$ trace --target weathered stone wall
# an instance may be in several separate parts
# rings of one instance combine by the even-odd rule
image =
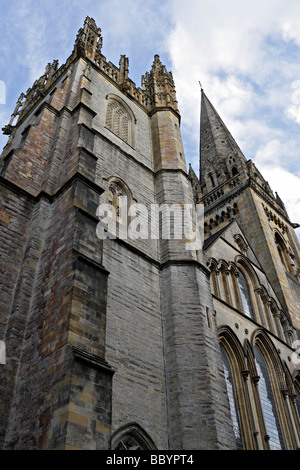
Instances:
[[[121,426],[134,422],[140,425],[152,438],[156,446],[161,449],[168,449],[167,430],[167,419],[163,340],[162,331],[162,320],[160,306],[160,273],[158,265],[146,259],[140,254],[131,251],[126,245],[107,240],[104,244],[104,263],[110,272],[108,285],[107,316],[106,358],[115,371],[113,381],[112,424],[114,433]]]
[[[239,210],[241,227],[245,234],[259,261],[274,289],[284,309],[288,311],[295,327],[299,329],[300,325],[299,314],[299,289],[295,288],[290,284],[286,270],[281,261],[275,241],[275,230],[277,227],[269,221],[264,209],[269,204],[258,193],[249,187],[249,188],[240,195],[239,200]],[[287,222],[282,218],[285,223]]]
[[[210,327],[207,322],[206,309],[214,310],[210,293],[208,275],[199,267],[186,264],[183,261],[181,265],[173,265],[163,270],[161,283],[166,363],[166,373],[169,421],[170,449],[196,449],[200,450],[235,449],[235,442],[229,412],[216,326],[214,321]]]
[[[3,320],[3,333],[7,343],[7,365],[3,370],[3,402],[6,408],[2,416],[4,447],[8,449],[71,448],[109,448],[111,428],[111,381],[113,372],[105,360],[106,299],[108,272],[102,267],[102,244],[96,235],[97,220],[95,215],[99,199],[103,189],[95,184],[96,158],[91,152],[94,137],[89,128],[93,112],[79,101],[74,108],[66,108],[77,98],[80,79],[75,66],[73,75],[69,72],[63,86],[53,91],[49,103],[44,102],[39,109],[38,118],[31,116],[34,123],[17,143],[12,158],[2,174],[3,182],[10,190],[4,191],[3,212],[3,239],[10,239],[10,250],[2,259],[6,261],[4,282],[7,286],[7,312]],[[30,158],[28,152],[31,147],[32,151]],[[5,279],[14,276],[16,280]]]
[[[2,389],[7,413],[2,423],[6,430],[4,447],[8,449],[108,449],[112,433],[133,422],[140,426],[160,449],[226,449],[235,448],[215,323],[207,322],[207,310],[214,312],[208,270],[200,264],[196,251],[186,251],[185,240],[101,240],[96,235],[98,203],[108,201],[107,191],[111,177],[121,179],[129,189],[131,201],[143,204],[150,214],[151,204],[193,204],[192,190],[186,172],[177,111],[164,106],[150,113],[129,94],[123,93],[113,80],[94,65],[81,58],[69,67],[34,112],[20,124],[12,146],[5,151],[14,150],[6,162],[3,177],[7,180],[0,220],[4,228],[4,239],[11,242],[9,253],[2,251],[7,267],[4,281],[5,303],[9,306],[1,327],[8,340],[7,381]],[[130,110],[133,138],[130,145],[106,127],[107,98],[116,95]],[[12,289],[13,276],[17,282]]]

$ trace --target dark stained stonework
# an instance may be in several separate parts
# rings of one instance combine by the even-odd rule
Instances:
[[[294,449],[300,446],[300,424],[296,416],[295,395],[300,392],[300,374],[291,359],[300,326],[299,244],[282,202],[272,190],[251,161],[247,161],[223,122],[207,98],[202,93],[201,152],[201,172],[199,179],[191,167],[187,171],[180,130],[180,119],[173,78],[156,54],[151,70],[143,76],[141,89],[129,79],[129,60],[123,55],[117,68],[103,56],[101,31],[92,18],[87,17],[83,27],[79,30],[72,53],[65,64],[49,63],[43,76],[20,98],[4,133],[10,136],[0,159],[0,340],[6,344],[6,365],[0,365],[0,448],[8,450],[106,450],[110,449],[209,450],[236,449],[237,445],[224,374],[220,343],[227,349],[235,376],[244,447],[248,449],[265,449],[269,446],[255,387],[259,381],[253,361],[253,344],[262,344],[269,361],[271,375],[275,370],[280,383],[274,387],[286,449]],[[204,244],[201,250],[186,249],[186,239],[99,239],[97,210],[100,202],[116,204],[116,188],[127,194],[129,202],[141,204],[150,211],[152,204],[188,206],[195,208],[200,201],[205,207]],[[245,269],[252,287],[255,316],[251,320],[245,313],[238,285],[239,269]]]

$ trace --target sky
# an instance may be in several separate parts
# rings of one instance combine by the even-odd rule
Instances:
[[[284,202],[293,223],[300,223],[300,0],[59,0],[0,0],[0,128],[7,124],[20,94],[26,91],[43,73],[48,62],[58,59],[61,66],[72,52],[77,32],[87,16],[93,17],[102,31],[103,43],[102,52],[108,60],[118,66],[121,53],[129,57],[129,75],[137,86],[141,86],[141,76],[151,68],[155,54],[159,54],[161,60],[174,77],[181,116],[181,129],[187,166],[190,162],[197,173],[199,167],[200,81],[205,92],[227,126],[247,159],[252,159],[260,171]],[[0,135],[0,149],[7,143],[7,137]],[[300,239],[300,228],[296,232]]]

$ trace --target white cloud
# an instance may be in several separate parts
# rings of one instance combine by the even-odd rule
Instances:
[[[273,190],[279,194],[284,203],[292,223],[300,223],[300,194],[299,190],[300,186],[300,176],[291,173],[283,169],[277,165],[263,164],[259,166],[262,173],[271,186]],[[296,232],[300,239],[300,229],[297,229]]]
[[[199,126],[195,125],[199,120],[199,88],[198,81],[200,79],[206,93],[247,158],[252,158],[265,178],[270,182],[272,188],[278,192],[293,218],[300,214],[299,190],[300,185],[299,161],[300,135],[298,126],[300,122],[300,2],[296,0],[246,0],[242,1],[234,0],[221,1],[215,0],[187,1],[175,0],[173,13],[174,27],[172,33],[167,40],[171,58],[182,119],[182,134],[189,141],[187,158],[197,171],[198,160]]]
[[[300,39],[300,0],[226,0],[166,0],[162,2],[155,0],[105,0],[98,2],[90,0],[54,1],[42,0],[0,0],[6,4],[4,18],[0,22],[2,31],[0,67],[6,75],[0,77],[8,86],[8,103],[0,108],[0,120],[3,125],[7,123],[20,92],[25,90],[43,73],[46,63],[58,58],[61,64],[71,52],[77,32],[87,15],[93,17],[102,30],[104,40],[103,53],[117,65],[121,53],[130,58],[130,75],[139,86],[141,75],[151,67],[154,54],[159,53],[167,68],[173,72],[182,119],[182,130],[187,160],[197,169],[198,163],[200,101],[199,79],[207,94],[247,158],[254,158],[261,172],[273,166],[275,174],[280,169],[295,177],[299,176],[298,149],[300,145],[299,123],[300,119],[300,77]],[[277,188],[283,200],[289,185]],[[18,80],[18,84],[12,93],[13,86]],[[9,60],[9,69],[4,63]]]
[[[296,18],[300,19],[300,2],[292,0],[287,3],[281,0],[243,1],[230,0],[226,2],[211,0],[194,1],[190,0],[183,2],[175,0],[173,17],[175,24],[173,31],[167,41],[173,65],[173,69],[179,97],[180,109],[190,115],[190,121],[185,124],[193,127],[195,118],[198,112],[193,105],[197,100],[196,88],[199,79],[209,97],[224,119],[253,119],[256,112],[256,119],[264,106],[270,106],[269,110],[286,113],[285,108],[290,108],[293,92],[291,82],[300,78],[300,62],[293,64],[290,58],[278,48],[278,41],[285,45],[287,41],[296,40],[296,36],[291,34],[287,35],[287,25],[296,25]],[[298,119],[290,111],[289,118]]]

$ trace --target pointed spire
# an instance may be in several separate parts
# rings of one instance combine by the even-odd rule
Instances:
[[[200,158],[201,178],[202,180],[207,160],[215,169],[225,167],[227,158],[231,156],[233,157],[240,156],[246,163],[246,160],[238,145],[219,115],[209,100],[201,87],[201,113],[200,136]]]

